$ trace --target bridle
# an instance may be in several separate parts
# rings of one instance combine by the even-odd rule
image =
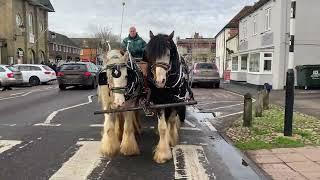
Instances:
[[[108,85],[110,89],[113,93],[116,93],[125,95],[125,98],[128,99],[133,98],[139,95],[140,91],[141,90],[143,81],[141,73],[138,69],[137,65],[133,62],[133,69],[129,64],[130,62],[126,63],[118,63],[107,65],[105,69],[103,69],[104,71],[111,70],[111,76],[114,78],[120,78],[121,76],[121,68],[125,67],[126,69],[127,67],[128,74],[127,81],[127,85],[123,87],[114,87],[112,86],[110,77],[105,78],[107,79],[105,83],[104,84]],[[103,72],[106,73],[103,75],[107,76],[107,72]]]
[[[166,71],[166,75],[168,74],[171,69],[172,66],[170,66],[172,65],[167,63],[162,62],[156,63],[155,63],[151,65],[151,71],[153,75],[154,78],[156,74],[156,68],[159,67],[165,70]]]
[[[108,71],[108,70],[111,71],[111,76],[114,78],[120,78],[121,76],[121,68],[126,67],[128,67],[129,66],[125,63],[118,63],[113,64],[110,64],[106,66],[105,70]],[[113,93],[125,94],[126,92],[127,86],[123,87],[116,87],[112,86],[110,77],[106,79],[109,79],[107,83],[109,87]]]

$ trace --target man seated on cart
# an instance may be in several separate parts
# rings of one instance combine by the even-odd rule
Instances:
[[[146,45],[146,43],[138,34],[135,27],[133,26],[129,28],[129,35],[122,41],[121,46],[121,50],[124,55],[125,50],[126,51],[127,51],[127,47],[133,59],[135,59],[136,62],[140,68],[143,74],[145,79],[146,79],[148,70],[148,66],[147,62],[143,61],[144,51],[144,49]],[[146,87],[146,82],[145,85]]]

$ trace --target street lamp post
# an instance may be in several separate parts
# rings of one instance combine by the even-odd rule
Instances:
[[[121,22],[120,35],[120,44],[121,42],[122,38],[121,40],[122,36],[122,33],[123,21],[124,12],[125,2],[122,2],[122,17]]]
[[[294,99],[294,69],[293,71],[294,65],[294,48],[295,30],[295,26],[296,6],[296,0],[292,0],[291,2],[291,6],[290,27],[290,37],[289,54],[288,67],[286,81],[286,92],[285,109],[285,113],[284,132],[284,136],[292,136],[293,111]]]

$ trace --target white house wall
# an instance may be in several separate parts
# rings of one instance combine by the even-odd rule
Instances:
[[[296,20],[295,53],[295,65],[310,64],[320,64],[320,34],[319,36],[320,28],[320,19],[319,21],[320,13],[319,9],[320,5],[320,0],[297,0]]]
[[[223,75],[223,71],[225,66],[226,58],[226,42],[227,40],[230,36],[230,30],[231,29],[227,28],[220,32],[220,33],[216,38],[216,64],[219,70],[220,76],[222,79]]]

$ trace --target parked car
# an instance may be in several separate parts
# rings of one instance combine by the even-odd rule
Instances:
[[[6,65],[0,65],[0,87],[10,87],[14,86],[21,85],[23,81],[22,77],[22,73],[19,70],[12,66]]]
[[[192,66],[191,75],[191,82],[192,86],[196,84],[201,84],[212,85],[216,88],[219,88],[220,86],[220,79],[219,72],[217,66],[213,63],[206,63],[202,62],[200,63],[196,63]]]
[[[49,67],[45,65],[29,64],[15,64],[17,65],[13,65],[22,72],[23,80],[23,82],[31,85],[32,86],[36,86],[40,84],[44,84],[55,80],[57,79],[55,71]]]
[[[98,69],[93,63],[87,62],[75,62],[73,63],[66,63],[60,66],[60,70],[57,74],[58,78],[59,87],[61,90],[65,90],[67,86],[86,86],[92,88],[90,89],[94,89],[97,87],[98,83],[98,74],[99,70]]]

